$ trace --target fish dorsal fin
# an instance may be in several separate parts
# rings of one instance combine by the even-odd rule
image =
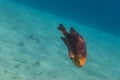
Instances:
[[[79,37],[83,39],[83,37],[79,34],[78,33],[73,27],[72,27],[71,26],[70,33],[71,34],[74,36],[81,36]]]
[[[72,34],[74,36],[80,36],[77,32],[72,26],[70,29],[70,34]]]
[[[70,30],[70,34],[76,35],[77,33],[73,27],[71,27]]]

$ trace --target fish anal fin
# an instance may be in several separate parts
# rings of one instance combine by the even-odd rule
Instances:
[[[66,38],[62,37],[61,38],[64,42],[67,47],[69,48],[68,41]]]

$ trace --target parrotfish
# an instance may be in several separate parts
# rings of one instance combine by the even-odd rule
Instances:
[[[87,50],[85,41],[83,37],[79,34],[78,33],[73,27],[70,28],[70,32],[67,32],[65,28],[61,23],[58,27],[59,30],[63,33],[64,37],[61,37],[61,38],[67,47],[68,49],[69,56],[72,61],[76,66],[81,67],[85,65],[87,56]]]

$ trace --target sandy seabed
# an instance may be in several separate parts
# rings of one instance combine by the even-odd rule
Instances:
[[[0,1],[0,80],[119,80],[120,78],[119,73],[120,75],[120,62],[119,64],[120,58],[119,59],[120,53],[120,37],[101,31],[96,29],[79,24],[76,23],[72,21],[68,20],[37,10],[33,9],[35,8],[30,8],[24,5],[8,0],[2,0],[4,1]],[[87,50],[88,54],[87,61],[85,66],[81,68],[76,67],[69,58],[66,46],[64,44],[60,38],[63,35],[57,30],[57,26],[61,23],[65,25],[68,31],[71,26],[72,26],[85,38],[87,45]]]

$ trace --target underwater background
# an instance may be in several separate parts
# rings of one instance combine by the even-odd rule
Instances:
[[[119,77],[120,71],[120,33],[120,1],[118,0],[68,0],[13,0],[0,0],[0,80],[120,80],[120,75]],[[62,23],[66,28],[69,32],[70,26],[74,27],[77,31],[79,33],[83,36],[86,42],[87,48],[87,61],[85,65],[81,68],[76,67],[69,58],[68,52],[66,46],[60,38],[62,35],[57,29],[58,25]]]
[[[79,23],[82,24],[89,26],[96,27],[94,28],[103,29],[101,30],[106,31],[120,36],[120,0],[68,0],[70,1],[66,0],[14,0],[17,1],[23,4],[28,5],[31,7],[37,8],[37,9],[52,13],[55,15],[59,16],[64,17],[71,20]]]

